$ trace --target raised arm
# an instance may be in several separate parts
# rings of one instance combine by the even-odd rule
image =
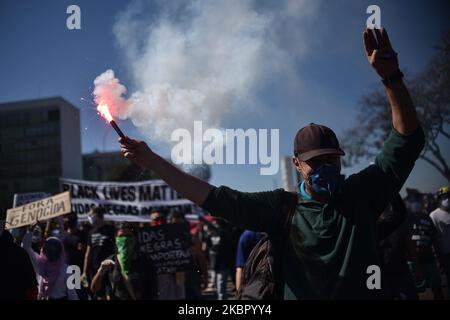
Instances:
[[[32,228],[30,228],[31,230],[27,230],[22,240],[22,246],[29,256],[32,264],[35,271],[38,272],[37,264],[38,256],[39,256],[32,248],[32,232],[31,232]]]
[[[214,215],[225,219],[233,223],[250,230],[269,232],[277,227],[277,218],[276,213],[279,206],[279,201],[282,191],[274,192],[245,193],[222,186],[217,188],[202,180],[186,173],[180,170],[156,154],[149,148],[145,142],[127,138],[118,139],[121,145],[121,151],[125,157],[142,167],[151,169],[169,185],[181,194]]]
[[[390,43],[386,30],[366,30],[363,35],[366,56],[369,62],[383,82],[392,113],[392,130],[375,160],[375,164],[368,167],[356,174],[349,177],[348,181],[367,191],[367,197],[366,201],[377,218],[401,189],[412,170],[425,144],[425,136],[418,123],[415,107],[407,89],[402,79],[403,75],[400,71],[397,56]],[[376,31],[377,37],[373,36]]]
[[[179,193],[188,199],[199,205],[203,204],[212,188],[210,184],[200,179],[182,171],[155,153],[149,148],[145,142],[132,139],[127,137],[119,139],[121,150],[124,156],[143,168],[147,168],[155,172],[162,179]]]
[[[411,98],[409,92],[402,79],[403,76],[400,70],[396,52],[392,48],[388,35],[385,29],[375,29],[377,36],[378,44],[373,33],[371,30],[366,30],[363,34],[364,43],[367,57],[369,62],[383,81],[391,108],[392,114],[392,123],[397,132],[403,135],[408,135],[415,131],[418,125],[416,110]]]

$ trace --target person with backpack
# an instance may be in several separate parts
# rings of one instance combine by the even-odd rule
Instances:
[[[391,107],[393,128],[374,164],[345,179],[340,175],[341,165],[340,157],[344,154],[333,131],[327,127],[315,124],[311,124],[299,130],[294,140],[294,150],[293,163],[303,179],[296,195],[280,189],[274,191],[251,193],[234,190],[225,186],[217,187],[180,170],[152,151],[145,142],[124,137],[119,139],[123,155],[141,167],[149,168],[181,194],[214,215],[253,231],[266,232],[274,249],[278,248],[275,256],[277,269],[272,273],[276,278],[272,298],[297,299],[366,299],[383,297],[383,290],[370,287],[367,283],[370,267],[379,265],[375,231],[377,217],[400,190],[411,171],[424,145],[424,134],[418,123],[415,107],[402,78],[396,54],[392,48],[385,30],[376,30],[377,39],[368,29],[364,34],[364,42],[367,56],[370,63],[381,78]]]

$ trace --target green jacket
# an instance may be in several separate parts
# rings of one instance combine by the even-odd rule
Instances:
[[[330,201],[324,205],[313,200],[306,200],[300,193],[298,204],[292,219],[288,242],[284,248],[283,257],[284,299],[366,299],[383,297],[383,290],[368,289],[366,283],[371,273],[366,272],[370,265],[379,265],[376,244],[375,223],[378,216],[400,190],[411,171],[424,145],[424,134],[420,127],[414,133],[404,136],[393,129],[374,164],[342,181],[339,185],[338,190]],[[279,220],[283,188],[268,192],[244,193],[222,186],[212,190],[203,204],[203,208],[215,215],[251,230],[267,232],[271,237],[278,237],[280,232]]]

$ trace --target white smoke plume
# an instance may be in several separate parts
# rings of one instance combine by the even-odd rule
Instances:
[[[119,46],[123,51],[136,92],[125,98],[126,88],[115,78],[113,70],[108,70],[96,78],[94,94],[97,103],[103,100],[110,106],[113,115],[122,119],[130,119],[137,128],[151,140],[170,143],[171,132],[178,128],[192,129],[194,120],[202,120],[204,128],[221,126],[224,116],[232,113],[245,112],[261,104],[256,93],[276,77],[296,81],[295,65],[302,57],[307,47],[304,27],[317,8],[316,1],[298,0],[263,1],[235,0],[202,1],[185,1],[135,2],[119,16],[113,29]]]

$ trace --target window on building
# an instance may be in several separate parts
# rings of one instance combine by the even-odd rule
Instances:
[[[50,110],[52,111],[48,111],[48,120],[51,121],[59,121],[59,110]]]

